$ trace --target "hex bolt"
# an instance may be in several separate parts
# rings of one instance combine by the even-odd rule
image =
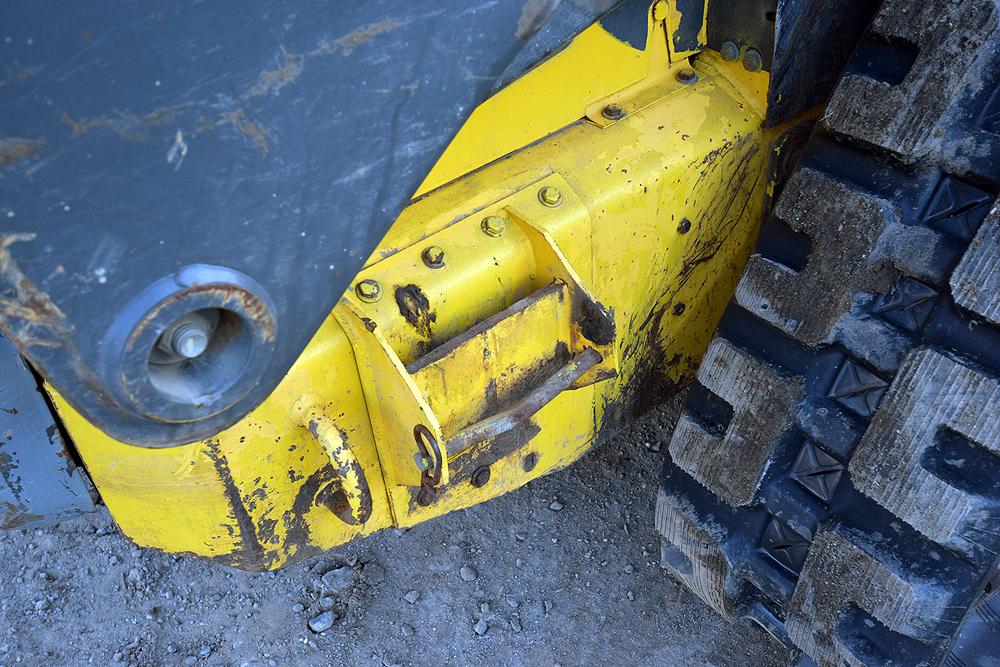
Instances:
[[[207,349],[209,341],[209,333],[200,322],[192,321],[182,323],[176,328],[171,337],[171,347],[175,354],[186,359],[193,359],[201,355]]]
[[[684,303],[676,303],[673,308],[673,314],[677,316],[682,315],[685,311],[686,307]]]
[[[370,279],[366,279],[357,283],[355,290],[358,297],[363,301],[369,303],[373,303],[379,301],[382,295],[381,287],[377,281]]]
[[[483,232],[492,237],[499,237],[503,235],[506,229],[507,222],[503,217],[496,215],[491,215],[483,219],[481,225]]]
[[[443,267],[445,263],[445,252],[440,246],[429,246],[422,251],[422,258],[425,265],[430,268],[435,269]]]
[[[731,62],[738,60],[740,53],[740,48],[734,41],[727,40],[721,45],[720,54],[723,60]]]
[[[602,110],[602,116],[609,120],[620,120],[626,116],[626,112],[620,104],[612,103],[605,106]]]
[[[750,47],[745,53],[743,59],[743,65],[746,70],[752,72],[757,72],[761,70],[763,66],[763,62],[761,54],[757,49]]]
[[[530,452],[524,457],[522,465],[524,472],[530,472],[536,467],[538,460],[538,456],[535,452]]]
[[[689,219],[683,218],[678,224],[677,230],[681,234],[685,234],[689,231],[691,227],[691,223]]]
[[[562,194],[559,189],[551,186],[545,186],[539,190],[538,197],[542,204],[548,207],[557,207],[561,205],[562,201]]]
[[[692,68],[684,68],[677,73],[676,77],[679,82],[683,84],[692,84],[698,81],[697,73]]]
[[[490,479],[491,473],[489,466],[481,466],[473,472],[470,480],[472,485],[477,488],[480,488],[486,485]]]

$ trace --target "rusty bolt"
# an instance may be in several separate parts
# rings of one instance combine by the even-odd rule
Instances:
[[[538,197],[542,204],[548,207],[558,207],[562,202],[562,194],[559,189],[551,186],[545,186],[539,190]]]
[[[626,113],[623,107],[616,103],[612,103],[605,106],[602,110],[602,116],[609,120],[619,120],[625,117]]]
[[[684,313],[686,307],[684,303],[676,303],[673,308],[673,314],[678,316]]]
[[[743,57],[743,65],[746,70],[752,72],[756,72],[762,70],[763,64],[761,53],[756,48],[748,48]]]
[[[732,62],[738,59],[740,54],[740,47],[735,42],[726,40],[720,47],[720,54],[723,60]]]
[[[504,234],[506,227],[506,221],[503,217],[496,215],[492,215],[483,219],[481,226],[482,230],[488,235],[492,237],[499,237]]]
[[[381,288],[377,281],[369,279],[365,279],[357,283],[355,290],[359,298],[364,302],[373,303],[379,301],[382,295]]]
[[[471,477],[471,483],[475,488],[480,488],[486,485],[490,479],[491,473],[489,466],[481,466],[474,471]]]
[[[529,452],[524,458],[522,467],[525,472],[530,472],[536,467],[538,460],[538,455],[533,452]]]
[[[434,269],[443,267],[445,262],[445,252],[440,246],[429,246],[423,250],[422,255],[423,261],[427,267]]]
[[[678,224],[678,232],[681,234],[686,234],[690,230],[691,226],[691,222],[687,218],[683,218]]]
[[[698,81],[697,73],[692,68],[684,68],[677,73],[676,77],[679,82],[685,84],[692,84]]]

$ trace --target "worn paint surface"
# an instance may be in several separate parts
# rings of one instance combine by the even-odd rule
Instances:
[[[250,569],[274,568],[392,524],[405,526],[495,497],[576,460],[636,406],[661,400],[691,377],[752,246],[766,197],[767,165],[773,135],[762,129],[764,74],[756,78],[706,52],[693,65],[700,77],[696,85],[679,84],[674,73],[688,62],[670,62],[664,25],[651,20],[648,52],[594,49],[591,37],[578,39],[579,61],[596,58],[585,90],[559,98],[568,127],[460,179],[461,171],[493,160],[496,147],[531,140],[500,94],[477,110],[466,129],[474,135],[486,128],[504,141],[459,136],[434,176],[447,184],[407,207],[356,279],[379,280],[383,298],[364,304],[349,290],[273,394],[244,420],[207,441],[151,451],[114,442],[55,398],[97,486],[122,529],[139,544],[206,557]],[[332,456],[292,408],[306,393],[358,463],[372,498],[367,521],[344,521],[334,500],[357,478]],[[522,92],[546,89],[546,76],[565,84],[563,65],[553,59],[525,77]],[[592,112],[608,99],[621,100],[631,113],[616,122],[594,122]],[[485,440],[459,435],[489,420],[511,420]],[[486,215],[502,215],[508,223],[502,237],[486,235],[480,225]],[[440,446],[441,462],[418,456],[417,431]],[[444,267],[427,268],[420,255],[429,244],[444,249]],[[563,194],[559,207],[544,207],[536,193],[547,184]],[[572,367],[586,349],[598,351],[596,366]],[[554,98],[523,98],[526,114]],[[578,369],[581,375],[560,392],[550,389]],[[633,61],[663,66],[650,76]],[[606,58],[618,58],[619,68],[607,67]],[[434,476],[420,467],[438,464]]]

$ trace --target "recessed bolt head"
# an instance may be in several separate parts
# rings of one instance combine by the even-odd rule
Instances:
[[[684,68],[679,71],[676,76],[679,82],[685,84],[692,84],[698,81],[697,73],[692,68]]]
[[[562,202],[562,194],[559,189],[551,186],[545,186],[539,190],[538,197],[542,204],[548,207],[558,207]]]
[[[422,251],[422,259],[426,266],[433,269],[441,268],[445,262],[445,252],[440,246],[429,246]]]
[[[681,234],[686,234],[690,230],[691,226],[691,222],[687,218],[683,218],[678,224],[678,232]]]
[[[740,54],[740,47],[735,42],[726,40],[721,46],[720,51],[721,58],[726,61],[734,61],[738,59]]]
[[[209,341],[209,334],[201,324],[196,322],[186,322],[177,327],[171,338],[171,346],[174,352],[181,357],[188,359],[193,359],[199,356],[207,349]]]
[[[761,70],[763,66],[763,62],[761,54],[756,48],[749,48],[745,53],[743,59],[743,65],[745,70],[752,72],[756,72]]]
[[[366,279],[358,282],[355,289],[357,295],[362,301],[370,303],[376,302],[380,299],[382,294],[380,285],[376,280]]]
[[[686,309],[685,303],[676,303],[673,308],[673,314],[678,316],[684,313]]]
[[[623,107],[620,104],[612,103],[605,106],[602,110],[602,116],[607,119],[612,120],[619,120],[625,117],[626,113]]]
[[[503,217],[496,215],[492,215],[483,219],[481,225],[482,230],[488,235],[492,237],[499,237],[504,234],[506,227],[506,221]]]
[[[477,488],[485,486],[488,482],[491,476],[491,472],[489,466],[481,466],[474,471],[470,480],[472,485]]]
[[[538,457],[536,453],[530,452],[524,457],[522,465],[524,472],[531,472],[536,466],[538,461]]]

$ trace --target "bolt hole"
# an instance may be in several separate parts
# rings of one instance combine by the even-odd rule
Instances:
[[[153,387],[170,399],[182,403],[200,405],[210,403],[215,396],[229,388],[241,375],[249,359],[252,346],[251,335],[238,313],[218,308],[208,308],[191,312],[177,319],[162,332],[150,353],[147,367],[150,381]]]

